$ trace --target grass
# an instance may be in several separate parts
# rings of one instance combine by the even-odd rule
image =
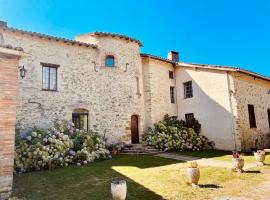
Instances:
[[[205,167],[201,168],[201,175],[200,184],[201,188],[197,189],[193,189],[188,185],[185,172],[186,164],[179,161],[152,156],[145,155],[141,156],[135,156],[119,155],[110,160],[102,161],[79,167],[75,166],[48,171],[30,173],[14,176],[14,196],[18,198],[33,200],[44,200],[51,199],[64,200],[79,199],[104,200],[111,199],[110,188],[110,182],[115,179],[123,179],[127,180],[128,190],[127,200],[136,200],[140,199],[153,200],[157,200],[166,199],[170,200],[183,199],[195,200],[200,199],[207,199],[224,194],[233,195],[241,194],[250,187],[257,183],[262,183],[265,179],[260,173],[245,173],[240,175],[236,173],[232,173],[230,169],[216,168]]]
[[[203,151],[190,151],[174,152],[177,154],[191,156],[202,158],[208,158],[220,160],[227,161],[231,161],[232,159],[232,152],[230,151],[211,150],[210,150],[207,150]],[[254,157],[253,155],[249,155],[241,154],[241,157],[243,157],[246,163],[252,163],[256,162]],[[266,159],[265,162],[270,164],[270,155],[266,155]]]

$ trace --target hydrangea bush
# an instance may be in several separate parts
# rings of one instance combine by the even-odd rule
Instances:
[[[195,132],[193,128],[188,128],[187,123],[183,121],[180,121],[168,115],[164,115],[164,120],[154,124],[154,128],[149,128],[149,130],[144,134],[143,139],[144,143],[153,146],[158,149],[164,151],[172,151],[193,150],[202,150],[211,149],[213,145],[206,137]],[[198,122],[195,123],[199,124]]]
[[[34,129],[27,135],[16,134],[15,164],[15,171],[18,173],[46,169],[51,169],[58,167],[67,166],[71,164],[75,164],[80,165],[90,163],[97,159],[105,159],[110,158],[110,153],[106,146],[104,141],[98,134],[91,131],[79,130],[74,128],[74,124],[70,122],[57,122],[48,130]]]

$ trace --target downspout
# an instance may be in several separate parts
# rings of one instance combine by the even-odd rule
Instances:
[[[236,152],[237,148],[235,133],[234,117],[234,115],[232,102],[231,95],[232,95],[231,84],[229,76],[230,76],[228,71],[226,72],[227,74],[227,80],[228,88],[229,102],[230,106],[231,118],[231,129],[232,137],[234,144],[234,149]]]

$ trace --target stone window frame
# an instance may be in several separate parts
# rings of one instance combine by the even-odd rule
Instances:
[[[175,87],[174,86],[170,86],[170,95],[171,103],[174,104],[175,102]]]
[[[193,97],[193,90],[192,81],[188,81],[183,83],[184,91],[184,99],[191,98]]]
[[[42,62],[40,63],[42,67],[42,91],[58,91],[58,68],[61,66],[57,64],[45,63]],[[54,88],[50,88],[50,69],[53,68],[56,70],[55,80],[56,84],[55,82],[56,87]],[[43,68],[45,67],[49,68],[49,72],[48,83],[49,88],[47,89],[48,88],[44,88],[43,77],[44,79]]]
[[[72,121],[74,124],[74,126],[76,126],[75,119],[78,118],[80,119],[78,120],[82,120],[79,118],[84,117],[86,117],[86,131],[89,131],[89,111],[87,109],[83,109],[79,108],[78,109],[74,109],[72,113]],[[79,122],[79,127],[75,127],[77,128],[80,129],[83,127],[80,127],[80,123]]]
[[[248,104],[248,110],[249,122],[250,128],[257,128],[256,117],[255,112],[255,108],[253,104]]]
[[[105,56],[103,57],[102,62],[103,66],[107,68],[115,68],[117,65],[117,59],[115,54],[111,52],[106,52]],[[114,61],[114,65],[112,66],[108,66],[106,65],[106,61],[108,57],[113,57]]]

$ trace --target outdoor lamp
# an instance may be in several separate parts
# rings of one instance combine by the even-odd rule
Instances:
[[[23,79],[24,78],[26,73],[26,68],[25,70],[24,66],[20,66],[18,67],[19,69],[21,78]]]

